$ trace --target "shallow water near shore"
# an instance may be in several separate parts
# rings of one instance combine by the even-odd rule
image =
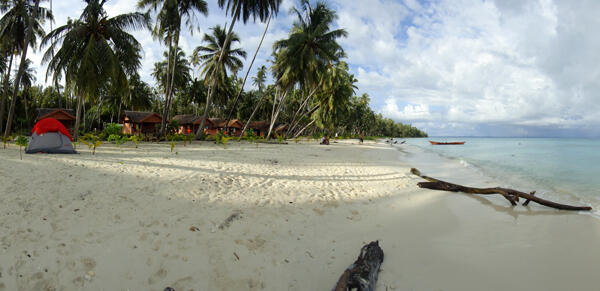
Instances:
[[[426,139],[408,139],[405,145],[394,145],[404,151],[404,155],[412,163],[430,176],[437,172],[449,180],[476,186],[497,186],[512,187],[526,192],[536,190],[538,195],[559,202],[585,204],[593,207],[592,215],[600,217],[600,181],[597,177],[600,160],[600,139],[534,138],[430,138]],[[435,146],[429,144],[429,140],[442,141],[466,141],[465,145]],[[442,168],[455,165],[449,174]]]

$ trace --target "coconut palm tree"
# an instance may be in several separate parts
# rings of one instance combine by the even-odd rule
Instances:
[[[165,94],[165,98],[163,110],[163,117],[161,125],[161,134],[165,133],[167,117],[169,115],[170,105],[173,93],[171,90],[174,84],[173,76],[175,75],[176,66],[174,61],[177,57],[179,38],[182,25],[182,20],[185,19],[185,23],[193,34],[194,27],[193,23],[196,22],[196,12],[206,16],[208,13],[207,3],[203,0],[138,0],[138,6],[141,9],[148,9],[148,12],[156,12],[156,23],[153,32],[154,36],[158,38],[168,46],[167,68],[171,68],[167,72],[165,81],[167,85],[164,89]]]
[[[228,77],[228,71],[235,76],[237,71],[243,67],[243,63],[241,59],[246,57],[246,52],[239,48],[231,48],[232,44],[241,41],[236,33],[232,32],[229,45],[224,48],[224,42],[227,37],[224,30],[218,25],[210,29],[213,33],[204,35],[203,40],[206,44],[196,47],[193,52],[192,59],[192,64],[197,65],[199,64],[202,69],[201,73],[207,85],[211,76],[217,76],[217,87],[221,87]],[[222,62],[217,61],[222,54]]]
[[[33,62],[29,59],[27,59],[24,66],[23,73],[21,76],[20,84],[23,89],[22,93],[25,112],[25,121],[26,119],[29,124],[28,104],[27,97],[28,96],[27,89],[32,87],[33,84],[36,80],[35,73],[36,75],[36,70],[32,66]],[[17,83],[15,79],[14,83]]]
[[[298,15],[287,39],[277,41],[274,45],[275,55],[274,74],[279,85],[286,91],[297,85],[307,95],[293,116],[291,124],[293,125],[301,111],[309,104],[309,100],[323,84],[325,74],[334,62],[339,61],[344,55],[343,49],[337,42],[338,38],[347,36],[347,32],[343,29],[331,29],[337,16],[334,10],[329,9],[324,2],[318,2],[313,8],[308,0],[303,0],[301,8],[293,8],[292,12]],[[271,121],[270,134],[276,118]]]
[[[35,49],[38,37],[42,37],[44,34],[43,26],[46,20],[53,21],[52,14],[46,9],[39,6],[41,0],[0,0],[0,13],[5,13],[0,20],[0,39],[6,40],[10,40],[9,48],[11,53],[17,52],[21,53],[20,63],[12,96],[11,105],[9,109],[4,135],[5,138],[10,134],[16,101],[17,95],[20,87],[21,77],[24,72],[27,58],[28,47],[32,46]],[[0,120],[3,120],[3,110],[0,110]],[[5,93],[4,99],[9,96]]]
[[[263,91],[266,80],[267,69],[266,66],[262,65],[262,66],[258,68],[257,73],[255,77],[253,77],[253,85],[255,85],[260,93],[261,92]]]
[[[236,22],[241,19],[245,24],[252,15],[254,21],[256,21],[257,16],[262,23],[273,14],[277,14],[281,0],[218,0],[218,3],[221,8],[225,7],[226,13],[232,16],[232,20],[227,33],[227,37],[224,42],[223,47],[228,47],[231,39],[233,28]],[[196,134],[198,139],[203,133],[205,123],[210,106],[216,90],[210,89],[216,86],[218,79],[218,74],[215,74],[212,78],[211,82],[205,108],[200,125]],[[220,63],[223,61],[223,55],[225,51],[223,50],[220,57],[217,60],[217,68],[221,67]]]
[[[55,79],[61,75],[65,76],[66,87],[71,87],[77,96],[76,117],[74,135],[75,141],[78,137],[80,115],[84,97],[90,99],[96,99],[100,93],[107,85],[114,86],[126,94],[129,89],[127,77],[135,74],[141,65],[141,44],[126,30],[133,30],[150,29],[150,16],[138,12],[123,14],[109,18],[103,6],[107,0],[84,0],[87,4],[78,19],[69,20],[67,24],[56,28],[42,40],[42,45],[50,45],[43,57],[43,62],[48,63],[47,76],[53,74]]]
[[[187,59],[185,54],[181,48],[178,47],[175,62],[175,75],[170,79],[167,78],[167,69],[169,64],[168,57],[168,51],[165,51],[163,55],[165,58],[165,60],[158,62],[154,64],[154,69],[151,75],[155,78],[159,87],[164,90],[168,85],[167,80],[172,80],[172,88],[173,92],[179,91],[185,88],[191,79],[190,70],[191,70],[190,65]]]

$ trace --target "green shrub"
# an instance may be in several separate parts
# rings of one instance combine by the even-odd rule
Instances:
[[[167,140],[172,141],[184,141],[186,137],[182,134],[168,134],[167,136]]]
[[[121,136],[117,134],[110,134],[106,140],[109,142],[113,142],[117,143],[121,140]],[[103,139],[100,137],[99,135],[99,139]]]
[[[114,123],[108,123],[104,129],[102,133],[108,137],[109,137],[112,135],[122,135],[122,127],[120,124]]]
[[[278,134],[277,139],[279,143],[283,143],[284,142],[284,138],[283,135],[279,135]]]

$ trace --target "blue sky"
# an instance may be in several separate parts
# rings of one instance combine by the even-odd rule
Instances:
[[[358,81],[358,94],[369,93],[373,109],[387,117],[422,128],[432,135],[483,136],[575,136],[600,137],[600,65],[600,39],[591,28],[600,27],[600,19],[596,15],[600,8],[600,1],[532,0],[441,0],[432,2],[411,0],[331,0],[326,2],[338,12],[337,26],[348,30],[349,37],[340,41],[348,56],[346,60]],[[254,66],[267,65],[273,42],[286,36],[295,18],[287,12],[297,3],[292,0],[284,0],[277,18],[273,21]],[[200,31],[186,32],[180,44],[188,55],[200,44],[202,35],[211,27],[217,24],[224,25],[230,21],[214,0],[209,0],[209,17],[198,16]],[[142,76],[145,81],[155,84],[150,75],[153,64],[161,58],[164,48],[146,32],[133,32],[144,48]],[[250,22],[246,24],[238,24],[235,29],[243,42],[239,45],[248,52],[248,61],[254,53],[265,24]],[[68,17],[78,17],[84,4],[81,0],[54,0],[55,25],[63,25]],[[109,0],[105,6],[110,16],[134,10],[136,0]],[[38,82],[44,82],[45,66],[38,69]],[[39,52],[31,57],[38,64],[42,57]]]

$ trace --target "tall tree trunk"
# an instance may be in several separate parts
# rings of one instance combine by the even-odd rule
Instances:
[[[29,127],[30,125],[29,120],[28,109],[27,92],[26,93],[27,88],[23,88],[23,105],[25,110],[26,126]]]
[[[79,93],[77,97],[76,114],[76,119],[75,126],[73,129],[73,141],[77,141],[78,140],[81,117],[81,113],[82,101],[82,97]]]
[[[243,80],[243,82],[237,94],[232,107],[230,110],[225,123],[227,132],[229,131],[228,124],[234,109],[236,108],[238,100],[240,96],[243,91],[247,78],[252,67],[256,57],[260,49],[269,26],[272,14],[272,12],[270,12],[266,26],[260,41],[254,55],[250,64]]]
[[[315,94],[317,90],[321,85],[323,81],[322,81],[314,88],[313,89],[305,99],[298,109],[295,113],[290,124],[290,128],[289,126],[288,132],[295,128],[296,124],[296,118],[297,116],[301,111],[308,103],[309,99]],[[287,137],[287,132],[284,136],[284,138]]]
[[[283,103],[289,91],[290,90],[286,90],[283,95],[280,99],[279,104],[277,107],[276,111],[275,111],[271,121],[267,137],[267,140],[270,140],[271,133],[275,123],[281,110]]]
[[[26,32],[23,50],[20,63],[19,68],[14,86],[13,98],[11,101],[11,107],[9,111],[8,117],[4,134],[4,137],[6,137],[10,134],[15,107],[16,100],[19,89],[22,76],[23,75],[26,63],[28,47],[29,47],[29,41],[31,37],[33,24],[32,23],[32,18],[34,21],[37,17],[37,12],[39,8],[39,4],[40,0],[36,0],[35,8],[33,13],[28,20],[28,26]]]
[[[97,106],[97,129],[100,129],[101,115],[102,99],[102,95],[99,99]]]
[[[219,73],[219,69],[223,60],[225,50],[229,45],[231,38],[232,31],[240,12],[241,8],[242,1],[237,1],[237,6],[225,40],[221,52],[217,61],[215,69],[213,72],[212,77],[211,88],[209,88],[209,94],[207,97],[206,103],[205,110],[202,116],[200,125],[196,133],[196,137],[197,139],[201,137],[203,132],[205,123],[211,104],[212,99],[216,91],[215,86],[216,88]]]
[[[169,91],[170,77],[169,70],[171,62],[171,55],[173,51],[173,49],[172,38],[169,38],[169,49],[167,59],[166,85],[165,90],[165,98],[163,108],[163,112],[160,130],[159,134],[163,136],[166,130],[166,123],[168,112],[168,107],[167,105],[169,101],[170,92]]]
[[[9,65],[7,73],[5,74],[4,85],[4,89],[0,98],[0,132],[2,132],[4,127],[4,118],[5,108],[9,92],[9,83],[10,77],[13,61],[14,54],[11,49],[11,53]]]
[[[170,117],[171,107],[173,99],[174,86],[175,72],[177,61],[177,56],[179,37],[179,31],[177,31],[175,37],[175,41],[172,64],[172,69],[170,74],[171,78],[168,91],[169,93],[169,101],[167,105],[167,121]],[[168,66],[167,70],[171,69]]]

